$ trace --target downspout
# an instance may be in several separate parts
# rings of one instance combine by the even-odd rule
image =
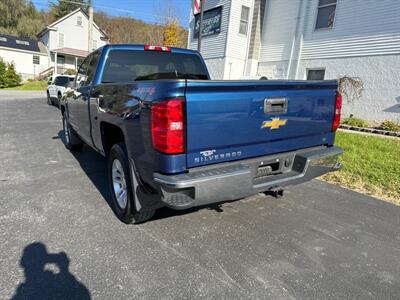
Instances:
[[[297,37],[299,30],[299,26],[301,18],[303,3],[306,1],[299,0],[299,5],[296,23],[295,32],[293,38],[292,43],[289,60],[288,65],[287,73],[286,75],[286,79],[289,79],[290,75],[290,72],[293,58],[294,50],[296,43]]]
[[[250,41],[252,32],[253,21],[254,17],[254,12],[255,0],[253,0],[252,5],[251,14],[249,11],[249,20],[251,15],[251,20],[248,25],[249,25],[248,29],[247,44],[246,52],[245,56],[244,67],[242,76],[244,77],[245,76],[248,62],[248,58],[250,45]]]
[[[262,0],[265,1],[265,2],[262,18],[260,18],[260,42],[258,56],[257,61],[257,73],[256,71],[257,76],[261,76],[260,71],[259,73],[260,60],[262,52],[262,46],[264,38],[264,27],[267,23],[268,14],[270,6],[270,0]],[[262,6],[260,6],[260,8],[261,10]],[[266,32],[266,27],[265,30]]]
[[[228,52],[229,37],[230,31],[230,25],[232,9],[232,1],[230,1],[229,6],[229,13],[227,22],[228,22],[227,30],[226,35],[226,40],[224,54],[225,61],[224,62],[223,79],[225,79],[225,71],[226,65],[228,58],[227,54]],[[230,73],[229,76],[230,78]],[[224,14],[224,11],[223,12]]]
[[[57,52],[53,52],[55,53],[54,56],[55,54],[55,59],[54,72],[54,76],[57,75],[58,69],[57,63],[59,62],[57,62],[58,58],[58,54]]]
[[[293,36],[291,48],[289,60],[287,69],[286,78],[287,79],[289,79],[291,66],[292,62],[294,47],[296,39],[295,36]],[[297,28],[297,25],[296,26]]]
[[[300,61],[302,57],[303,44],[304,36],[304,23],[306,19],[306,12],[307,12],[309,7],[309,3],[307,2],[305,6],[302,9],[302,20],[301,29],[300,42],[297,60],[296,63],[295,75],[295,79],[298,79],[298,75],[299,69]]]

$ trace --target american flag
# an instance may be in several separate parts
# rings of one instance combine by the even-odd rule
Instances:
[[[193,14],[197,14],[200,13],[201,5],[201,0],[194,0],[193,5]],[[204,0],[203,1],[204,3]]]

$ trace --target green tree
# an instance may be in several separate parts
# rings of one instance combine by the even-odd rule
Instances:
[[[0,88],[2,88],[6,87],[5,78],[5,74],[7,67],[7,66],[3,59],[0,56]]]
[[[179,42],[178,33],[178,25],[176,20],[169,20],[166,25],[164,30],[163,43],[164,46],[174,47],[178,46],[178,40]]]
[[[79,8],[84,8],[82,9],[87,10],[88,6],[88,1],[86,0],[74,0],[75,3],[69,2],[65,2],[61,0],[57,0],[56,2],[50,2],[50,14],[53,20],[56,20]]]
[[[20,75],[16,72],[14,63],[9,63],[4,74],[5,87],[14,87],[20,85],[22,80]]]
[[[45,12],[38,12],[32,2],[27,0],[0,0],[0,32],[8,34],[21,36],[26,37],[34,37],[39,31],[45,27],[47,17]]]

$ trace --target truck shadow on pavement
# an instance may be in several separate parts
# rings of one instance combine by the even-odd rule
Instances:
[[[17,300],[22,299],[91,299],[90,291],[70,273],[69,268],[70,260],[65,252],[55,253],[49,253],[43,243],[38,242],[34,242],[25,247],[19,264],[23,268],[25,276],[25,281],[18,286],[15,293],[11,299]]]
[[[107,175],[107,162],[105,158],[85,144],[82,151],[75,151],[71,152],[80,165],[82,169],[98,190],[113,212],[114,210],[111,195],[109,189]],[[223,212],[222,203],[192,208],[182,210],[175,210],[165,207],[158,209],[153,217],[150,221],[161,219],[174,217],[192,213],[202,209],[206,209],[213,210],[217,212]],[[60,130],[57,137],[65,144],[64,132]]]

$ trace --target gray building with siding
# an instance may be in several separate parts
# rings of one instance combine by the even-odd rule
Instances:
[[[207,21],[207,12],[217,7],[221,8],[220,25],[216,22],[208,20],[203,39],[201,52],[205,59],[213,79],[256,79],[264,76],[270,79],[336,79],[342,76],[360,77],[364,85],[364,90],[361,97],[350,102],[345,99],[344,116],[352,114],[373,121],[388,119],[400,121],[400,1],[396,0],[233,0],[207,0],[205,6],[205,17]],[[191,14],[188,48],[197,49],[197,39],[194,32],[196,18]]]

